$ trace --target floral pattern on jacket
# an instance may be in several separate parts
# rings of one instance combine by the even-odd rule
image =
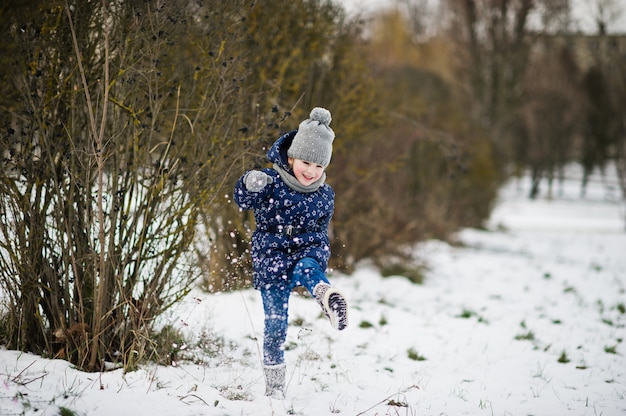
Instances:
[[[240,209],[253,209],[256,225],[256,229],[252,235],[251,254],[253,262],[254,287],[258,289],[263,288],[270,288],[275,285],[281,286],[286,282],[289,270],[302,258],[309,257],[316,259],[325,271],[331,254],[328,233],[328,227],[334,211],[334,192],[330,186],[325,183],[314,192],[304,193],[293,190],[283,181],[276,169],[266,168],[261,170],[271,176],[274,183],[267,184],[260,192],[252,192],[247,190],[244,183],[245,173],[235,185],[234,198]],[[291,172],[288,163],[287,151],[297,131],[293,131],[280,137],[273,145],[267,153],[268,160]],[[300,232],[289,235],[278,230],[290,225]]]

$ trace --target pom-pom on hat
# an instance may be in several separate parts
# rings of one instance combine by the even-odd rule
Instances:
[[[299,159],[320,165],[326,168],[330,163],[332,152],[332,145],[335,135],[332,129],[329,127],[332,119],[331,114],[327,109],[320,107],[316,107],[312,109],[309,118],[300,123],[299,128],[287,153],[289,157]]]

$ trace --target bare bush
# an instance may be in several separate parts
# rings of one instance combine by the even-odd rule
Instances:
[[[247,143],[247,131],[256,133],[265,122],[260,112],[249,115],[240,111],[250,97],[244,55],[235,55],[246,33],[240,22],[245,6],[231,1],[221,7],[156,3],[137,4],[102,1],[70,6],[62,2],[40,2],[35,9],[12,8],[10,35],[17,54],[7,58],[16,70],[4,77],[19,94],[14,102],[5,102],[3,142],[1,223],[2,247],[0,282],[6,300],[6,346],[51,355],[64,351],[64,355],[84,369],[99,370],[104,360],[120,361],[129,369],[149,355],[151,328],[155,318],[185,294],[199,275],[190,248],[202,213],[215,202]],[[64,336],[79,324],[85,335],[77,338]]]

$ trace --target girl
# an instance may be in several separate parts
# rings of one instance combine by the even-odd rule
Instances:
[[[266,395],[283,400],[285,391],[285,375],[284,346],[287,332],[289,295],[296,286],[303,286],[311,293],[335,329],[342,330],[347,326],[347,303],[345,297],[330,284],[325,274],[330,253],[328,226],[334,211],[334,190],[325,182],[326,176],[325,171],[330,162],[334,132],[330,127],[331,115],[329,111],[318,106],[310,112],[310,118],[301,122],[298,129],[280,137],[268,151],[267,156],[274,168],[248,171],[240,178],[235,187],[234,199],[241,209],[254,209],[256,228],[252,236],[251,254],[253,263],[253,286],[261,292],[265,314],[264,327],[263,362],[266,384]]]

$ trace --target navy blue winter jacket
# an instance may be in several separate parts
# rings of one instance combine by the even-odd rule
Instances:
[[[334,211],[334,191],[326,182],[314,192],[304,193],[293,190],[283,181],[276,169],[266,168],[261,170],[273,178],[273,183],[267,185],[259,192],[252,192],[247,190],[244,183],[245,174],[239,179],[235,187],[234,198],[239,207],[243,209],[254,209],[256,228],[252,236],[251,254],[253,262],[254,287],[258,289],[284,285],[291,268],[303,257],[312,257],[320,263],[322,270],[326,270],[330,253],[330,247],[328,235],[328,227]],[[280,166],[288,172],[292,172],[288,164],[287,151],[297,131],[293,131],[280,137],[267,152],[267,160]],[[282,231],[288,226],[294,227],[294,232],[290,235]]]

